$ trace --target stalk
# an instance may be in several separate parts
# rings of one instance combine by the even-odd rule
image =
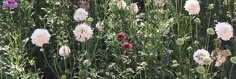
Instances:
[[[49,67],[53,72],[54,73],[56,73],[54,70],[49,63],[46,56],[44,51],[42,51],[43,53],[44,58],[46,62]],[[60,74],[56,74],[57,78],[60,78],[59,75]]]
[[[232,64],[231,67],[229,75],[229,79],[231,79],[232,69],[233,71],[234,64]]]

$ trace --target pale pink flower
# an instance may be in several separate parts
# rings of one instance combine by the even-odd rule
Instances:
[[[59,50],[59,55],[64,57],[69,56],[69,55],[71,52],[69,47],[65,45],[63,46],[61,46]]]
[[[122,0],[117,2],[117,7],[120,9],[125,9],[127,5],[125,1]]]
[[[165,0],[156,0],[156,2],[155,2],[158,8],[159,7],[163,7],[165,4]]]
[[[199,14],[200,10],[200,6],[198,1],[196,0],[187,0],[184,7],[187,12],[188,10],[189,14],[190,15],[194,15]]]
[[[49,41],[51,36],[48,31],[47,29],[37,29],[32,33],[31,37],[32,41],[31,39],[32,44],[35,44],[37,46],[42,47],[44,43],[45,44],[49,43]]]
[[[194,52],[193,57],[194,61],[199,64],[202,65],[204,64],[203,59],[206,57],[210,57],[210,55],[208,51],[204,49],[198,49],[198,50]]]
[[[90,28],[91,27],[86,24],[80,24],[76,26],[75,30],[73,30],[73,32],[75,36],[77,41],[84,42],[92,37],[93,33],[93,30]]]
[[[230,24],[226,22],[224,22],[216,24],[215,30],[217,35],[218,35],[218,38],[220,38],[225,41],[231,40],[230,39],[232,36],[233,38],[233,28]]]
[[[96,24],[96,28],[100,31],[105,31],[103,30],[104,26],[103,28],[104,25],[104,22],[103,21],[100,21]]]
[[[82,21],[86,20],[88,16],[88,12],[84,9],[83,8],[79,8],[77,9],[76,9],[73,17],[75,21],[79,22]]]
[[[129,10],[133,13],[138,13],[139,9],[137,3],[132,3],[129,8]]]

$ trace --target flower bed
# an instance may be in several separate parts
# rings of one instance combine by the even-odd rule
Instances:
[[[235,79],[235,70],[236,58],[235,54],[236,42],[235,36],[236,16],[236,1],[232,0],[1,0],[0,7],[0,57],[0,79],[89,79],[177,79]]]

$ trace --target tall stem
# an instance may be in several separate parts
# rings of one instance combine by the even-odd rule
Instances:
[[[56,73],[49,63],[46,56],[44,51],[42,51],[43,53],[44,58],[46,62],[49,67],[53,72],[54,73]],[[57,78],[59,78],[59,75],[58,77],[59,74],[56,74]]]
[[[231,67],[229,75],[229,79],[231,79],[232,69],[233,71],[234,64],[232,64]]]

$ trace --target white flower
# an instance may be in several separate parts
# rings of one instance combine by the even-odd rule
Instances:
[[[133,13],[137,13],[139,10],[137,3],[132,3],[129,8],[129,10]]]
[[[220,38],[225,41],[231,40],[230,39],[232,36],[233,38],[233,28],[230,24],[226,22],[224,22],[216,24],[215,30],[217,35],[218,35],[218,38]]]
[[[65,45],[63,46],[61,46],[59,50],[59,55],[64,57],[69,56],[69,55],[71,52],[69,47]]]
[[[195,53],[194,51],[193,58],[195,61],[197,63],[201,65],[203,65],[204,64],[203,59],[206,57],[210,57],[210,55],[208,51],[204,49],[198,49]]]
[[[200,6],[198,1],[196,0],[187,0],[184,7],[187,12],[188,10],[189,14],[190,15],[194,15],[199,14],[200,10]]]
[[[75,36],[77,41],[84,42],[92,37],[93,32],[94,31],[90,28],[91,27],[86,24],[79,24],[81,25],[77,25],[75,29],[74,31],[73,29],[73,32]]]
[[[32,44],[35,44],[37,46],[42,47],[44,43],[45,44],[49,43],[49,41],[51,36],[48,31],[49,30],[43,29],[37,29],[32,33],[31,37],[32,41],[31,39]]]
[[[117,2],[117,7],[120,9],[125,9],[127,5],[125,1],[121,0],[122,1]]]
[[[78,22],[86,20],[87,16],[88,18],[88,13],[85,9],[81,8],[77,8],[79,9],[76,9],[73,17],[75,21],[76,20]]]
[[[100,21],[96,24],[96,28],[100,31],[103,31],[103,27],[104,23],[102,20],[100,23]]]

